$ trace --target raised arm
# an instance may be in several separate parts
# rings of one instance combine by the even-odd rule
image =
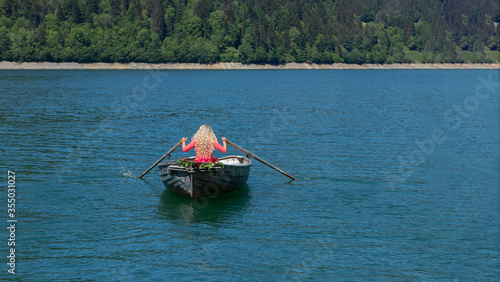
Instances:
[[[193,139],[189,145],[188,143],[187,147],[185,143],[186,143],[187,139],[188,138],[184,137],[181,139],[182,143],[182,148],[183,152],[186,152],[192,149],[195,145],[195,140]]]
[[[222,152],[222,153],[226,153],[227,149],[227,138],[223,137],[222,138],[223,146],[221,145],[216,141],[215,142],[215,148]]]
[[[227,138],[225,137],[220,138],[222,139],[224,150],[224,154],[227,150]]]

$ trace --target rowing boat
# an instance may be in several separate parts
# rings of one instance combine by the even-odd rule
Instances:
[[[223,167],[215,166],[210,169],[183,167],[179,166],[176,161],[163,162],[159,163],[160,177],[167,190],[195,199],[209,197],[213,197],[235,191],[244,186],[248,179],[251,165],[251,161],[246,157],[233,155],[220,158],[218,161],[223,164]],[[191,157],[186,159],[193,161],[196,157]]]

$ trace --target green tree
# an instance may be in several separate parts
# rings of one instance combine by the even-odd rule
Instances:
[[[110,11],[109,12],[110,15],[113,20],[119,15],[120,5],[120,0],[109,0]]]
[[[255,62],[259,64],[263,64],[268,62],[268,56],[266,51],[263,47],[259,46],[256,50],[255,55]]]
[[[79,5],[78,0],[71,0],[71,18],[73,22],[77,24],[81,22],[81,16],[80,9]]]
[[[0,60],[9,59],[10,57],[8,54],[10,42],[9,41],[9,31],[6,26],[1,26],[0,29]]]
[[[189,17],[187,26],[188,34],[192,36],[199,37],[201,36],[202,26],[202,22],[200,18],[196,16],[192,16],[190,17]]]
[[[165,34],[164,12],[163,7],[161,0],[153,0],[153,6],[151,15],[152,25],[152,32],[158,34],[161,39],[163,39]]]
[[[98,10],[98,0],[87,0],[86,3],[86,10],[85,19],[87,23],[92,24],[94,15]]]
[[[477,38],[479,39],[476,39],[473,45],[472,50],[472,51],[476,53],[480,53],[484,50],[484,46],[485,47],[482,39],[481,38]]]
[[[239,60],[242,62],[247,63],[251,63],[255,62],[254,45],[253,31],[251,28],[247,28],[242,43],[238,49],[239,56]]]

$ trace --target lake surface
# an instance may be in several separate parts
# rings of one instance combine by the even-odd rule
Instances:
[[[0,144],[4,206],[1,210],[1,280],[145,280],[333,280],[471,280],[494,281],[500,278],[499,239],[499,70],[420,70],[238,71],[76,71],[68,70],[52,71],[0,71]],[[232,194],[213,199],[193,201],[165,191],[156,168],[142,180],[136,178],[184,136],[190,138],[203,122],[211,125],[219,139],[224,136],[298,178],[293,181],[255,160],[247,186]],[[16,174],[16,275],[8,274],[7,170]],[[192,155],[178,150],[171,155],[174,159]],[[227,154],[240,154],[230,147]]]

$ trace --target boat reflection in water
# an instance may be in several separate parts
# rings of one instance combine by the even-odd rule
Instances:
[[[200,222],[208,222],[219,223],[228,220],[232,217],[240,215],[247,207],[251,198],[248,185],[246,185],[234,192],[226,194],[213,198],[202,198],[195,200],[191,199],[170,191],[166,190],[162,193],[160,205],[158,210],[159,214],[174,222],[178,222],[182,224],[186,224]]]

